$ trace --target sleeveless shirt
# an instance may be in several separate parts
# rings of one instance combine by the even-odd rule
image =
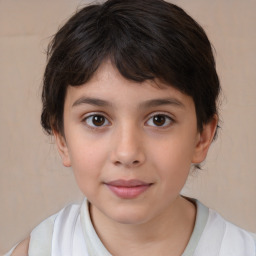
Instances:
[[[99,238],[94,228],[90,218],[88,201],[85,198],[81,206],[72,204],[64,208],[59,212],[40,223],[32,232],[30,237],[29,256],[111,256]],[[189,242],[182,256],[256,256],[256,239],[254,235],[240,228],[225,220],[217,213],[213,210],[206,207],[198,201],[194,200],[197,206],[197,215],[194,229]],[[13,249],[5,255],[10,256]]]

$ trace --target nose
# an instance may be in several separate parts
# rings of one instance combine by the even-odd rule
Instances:
[[[130,125],[123,125],[125,126],[119,128],[115,133],[115,137],[114,140],[115,142],[112,151],[111,159],[114,165],[119,166],[123,166],[127,168],[131,168],[140,166],[141,165],[145,162],[146,157],[145,155],[143,142],[141,133],[137,130],[139,129]]]

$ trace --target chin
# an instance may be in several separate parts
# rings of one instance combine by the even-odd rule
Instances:
[[[148,215],[148,211],[144,210],[144,211],[140,209],[141,210],[131,209],[121,209],[119,210],[115,210],[115,211],[114,215],[113,212],[109,217],[116,222],[120,223],[121,224],[137,225],[142,224],[146,222],[150,219],[150,216]]]

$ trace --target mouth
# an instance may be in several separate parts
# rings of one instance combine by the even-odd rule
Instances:
[[[118,197],[124,199],[132,199],[137,197],[148,190],[153,184],[154,183],[149,183],[142,181],[133,179],[131,180],[123,180],[119,179],[121,180],[116,180],[104,183],[110,190],[112,192]]]

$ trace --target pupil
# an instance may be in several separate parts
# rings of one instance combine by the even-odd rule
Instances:
[[[154,116],[153,121],[155,125],[160,126],[164,124],[165,122],[165,117],[162,115],[156,115],[158,116]]]
[[[102,116],[94,116],[93,119],[93,124],[96,126],[100,126],[104,124],[104,117]]]

